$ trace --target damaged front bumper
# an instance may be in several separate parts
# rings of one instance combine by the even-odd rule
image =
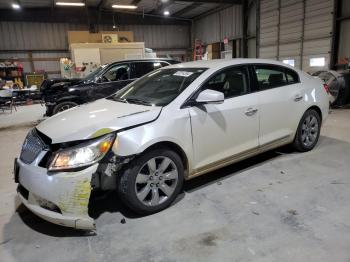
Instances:
[[[58,172],[54,174],[48,174],[47,169],[33,164],[26,164],[17,159],[18,177],[18,195],[24,205],[34,213],[40,217],[50,222],[60,225],[78,229],[91,230],[95,230],[95,225],[94,221],[88,214],[88,208],[91,191],[91,182],[92,176],[98,168],[98,163],[79,171],[69,172]]]

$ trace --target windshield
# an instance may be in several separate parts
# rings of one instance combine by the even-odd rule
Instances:
[[[128,86],[119,91],[113,96],[109,98],[120,102],[141,104],[153,106],[164,106],[168,104],[172,101],[189,85],[201,74],[207,69],[203,68],[172,68],[170,69],[161,69],[154,71]]]
[[[89,74],[84,78],[82,79],[85,81],[93,81],[97,75],[99,75],[107,65],[103,65],[99,67],[94,71]]]

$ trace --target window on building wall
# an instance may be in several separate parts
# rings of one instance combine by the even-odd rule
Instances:
[[[295,67],[295,60],[293,59],[286,59],[282,61],[284,62],[282,63]]]
[[[313,58],[310,58],[309,63],[310,61],[309,65],[310,63],[310,67],[324,67],[326,62],[325,59],[326,61],[325,57],[317,57]]]

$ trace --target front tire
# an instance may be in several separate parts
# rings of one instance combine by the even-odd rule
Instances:
[[[179,193],[183,185],[184,175],[184,168],[180,157],[173,151],[166,149],[157,149],[155,150],[146,152],[128,164],[125,169],[121,171],[119,182],[117,186],[119,195],[122,200],[130,209],[139,214],[144,215],[154,213],[162,210],[169,206],[175,199]]]
[[[293,144],[293,146],[296,150],[300,152],[304,152],[309,151],[313,149],[317,143],[320,135],[321,125],[321,117],[318,112],[313,109],[308,109],[304,114],[300,121],[295,137]]]

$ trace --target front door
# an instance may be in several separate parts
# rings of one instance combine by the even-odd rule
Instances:
[[[258,147],[259,117],[257,93],[250,93],[250,81],[248,69],[242,66],[239,67],[235,66],[223,70],[217,73],[207,81],[201,89],[210,89],[223,92],[225,96],[225,101],[221,104],[207,104],[198,106],[194,106],[189,109],[192,124],[194,161],[193,168],[198,172],[208,169],[212,166],[219,163],[249,152],[250,150]]]
[[[128,63],[123,63],[121,64],[113,65],[108,68],[107,69],[105,73],[101,76],[99,81],[94,87],[92,91],[94,96],[95,96],[95,99],[103,98],[112,94],[119,90],[134,80],[130,78],[130,64]]]

